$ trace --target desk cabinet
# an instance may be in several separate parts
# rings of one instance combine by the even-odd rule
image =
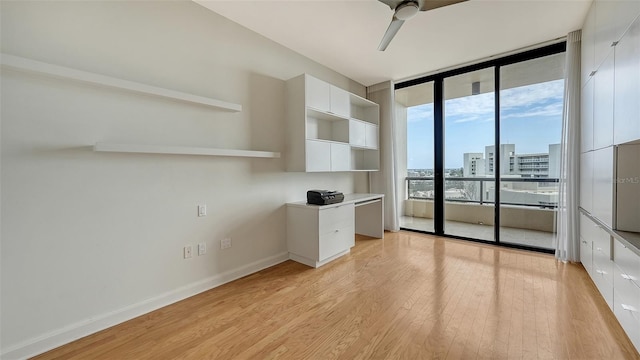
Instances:
[[[303,207],[287,206],[287,244],[291,259],[313,267],[318,267],[349,252],[351,247],[355,246],[355,215],[353,202],[346,204],[336,204],[336,206],[307,206]]]
[[[355,233],[379,239],[384,238],[384,194],[346,194],[342,203],[321,206],[307,204],[305,200],[286,204],[287,228],[287,245],[290,259],[315,268],[323,265],[341,256],[349,253],[351,248],[355,245]]]

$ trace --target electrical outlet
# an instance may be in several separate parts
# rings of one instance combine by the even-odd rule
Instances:
[[[190,245],[184,247],[184,259],[192,258],[192,246]]]
[[[198,256],[206,254],[206,245],[205,243],[202,243],[198,244]]]
[[[231,238],[224,238],[226,239],[222,239],[220,245],[222,250],[223,249],[231,248],[232,245]]]
[[[202,217],[207,215],[206,206],[207,205],[198,205],[198,216],[201,217]]]

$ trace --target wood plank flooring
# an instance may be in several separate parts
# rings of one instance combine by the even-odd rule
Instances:
[[[350,254],[318,269],[288,261],[40,355],[35,359],[638,359],[639,356],[581,265],[559,263],[550,255],[507,249],[407,232],[386,233],[384,240],[359,237]]]

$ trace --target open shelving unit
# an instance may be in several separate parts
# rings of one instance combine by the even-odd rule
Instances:
[[[288,145],[287,170],[292,171],[319,172],[354,171],[378,171],[380,166],[379,143],[379,105],[370,101],[306,74],[303,74],[287,81],[288,101]]]
[[[2,67],[53,77],[67,79],[84,83],[123,90],[131,92],[171,99],[191,103],[203,105],[223,110],[238,112],[242,110],[241,105],[182,92],[167,89],[93,73],[37,61],[7,54],[0,54]]]
[[[125,144],[113,143],[105,143],[101,142],[95,144],[94,151],[99,152],[143,153],[148,154],[162,154],[185,155],[199,155],[216,156],[239,157],[268,158],[280,158],[281,154],[279,152],[257,151],[248,150],[222,149],[199,147],[168,146],[160,145]]]
[[[60,79],[64,79],[92,85],[179,101],[187,103],[207,106],[219,110],[234,112],[242,112],[242,106],[238,104],[149,85],[108,76],[51,64],[21,57],[2,53],[0,57],[0,61],[3,68]],[[277,152],[230,149],[222,149],[198,147],[111,143],[99,142],[94,145],[93,149],[97,152],[110,152],[133,153],[189,155],[265,158],[280,158],[281,154]]]

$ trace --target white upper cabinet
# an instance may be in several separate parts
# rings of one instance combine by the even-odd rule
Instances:
[[[312,77],[307,77],[305,84],[305,94],[306,106],[323,112],[330,112],[331,108],[331,85],[325,82],[319,80]]]
[[[350,120],[349,125],[349,141],[352,146],[365,147],[366,145],[366,123],[361,121],[355,120]]]
[[[593,148],[596,149],[604,148],[613,144],[613,122],[614,100],[614,53],[610,51],[609,55],[601,65],[594,77],[594,100],[593,133]]]
[[[615,172],[615,161],[614,146],[604,148],[593,151],[593,174],[592,197],[592,215],[600,220],[613,229],[613,216],[614,202],[615,180],[614,176]]]
[[[330,103],[331,105],[329,111],[330,113],[347,118],[350,116],[350,97],[348,92],[344,90],[331,85],[330,90]]]
[[[629,26],[640,14],[640,1],[636,0],[595,0],[592,5],[583,24],[582,30],[581,43],[582,60],[581,67],[581,82],[583,87],[592,73],[598,70],[602,63],[613,49],[614,44],[622,39]]]
[[[305,91],[306,106],[314,109],[341,117],[348,118],[350,115],[350,96],[348,92],[344,90],[310,76],[306,76]]]
[[[614,109],[614,144],[620,144],[640,139],[640,17],[638,17],[615,48],[615,88],[614,92],[615,96]]]
[[[625,144],[617,147],[616,176],[616,229],[619,230],[640,233],[640,165],[640,144]]]
[[[581,83],[584,87],[590,77],[592,72],[597,68],[595,64],[595,33],[596,27],[595,14],[596,16],[595,7],[595,1],[591,6],[590,10],[586,18],[582,28],[581,39]]]
[[[593,212],[593,173],[594,169],[593,158],[594,153],[591,150],[590,152],[581,153],[580,162],[580,207],[587,211],[591,213]]]
[[[306,140],[306,166],[305,170],[308,172],[320,172],[331,171],[331,143],[329,142],[313,140]]]
[[[288,171],[322,172],[341,171],[379,171],[378,131],[379,115],[379,106],[375,103],[308,75],[304,74],[287,81],[287,147],[286,158]]]
[[[597,0],[595,3],[596,9],[595,13],[596,27],[594,53],[595,67],[603,62],[610,51],[613,44],[621,39],[628,27],[640,13],[640,1],[636,0]]]
[[[348,144],[332,143],[330,157],[331,155],[331,171],[351,171],[351,149]]]
[[[364,148],[377,149],[378,147],[378,125],[376,125],[361,121],[352,119],[349,124],[349,141],[351,146]]]
[[[378,147],[379,130],[377,125],[367,124],[366,123],[365,130],[365,147],[370,148],[377,149]]]
[[[593,150],[594,126],[593,122],[594,120],[594,84],[595,80],[593,78],[589,78],[582,90],[581,113],[581,152]]]

